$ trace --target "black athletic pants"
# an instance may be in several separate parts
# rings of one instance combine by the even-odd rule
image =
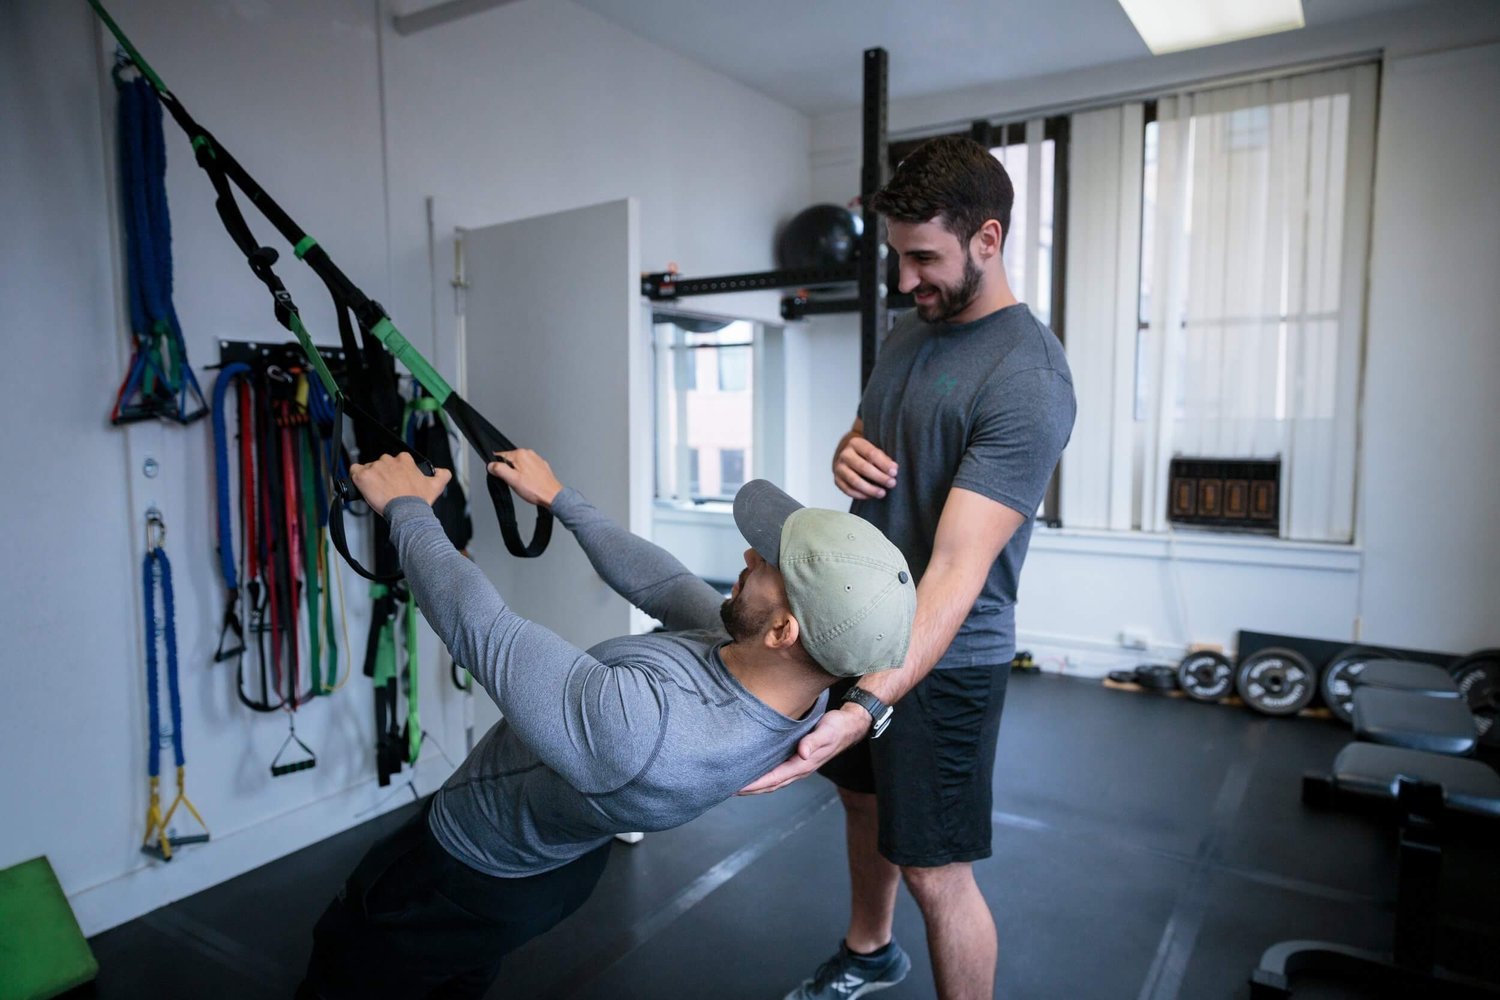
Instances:
[[[429,832],[426,807],[369,850],[314,928],[314,951],[298,995],[299,1000],[358,998],[481,997],[498,975],[502,957],[562,921],[588,898],[602,873],[610,849],[607,844],[556,870],[523,878],[497,878],[475,871],[448,854]]]

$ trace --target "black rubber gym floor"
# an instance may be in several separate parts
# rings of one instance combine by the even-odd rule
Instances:
[[[999,998],[1223,998],[1248,996],[1247,975],[1265,946],[1286,938],[1327,938],[1373,949],[1390,946],[1396,858],[1393,834],[1371,819],[1305,810],[1298,800],[1301,773],[1328,765],[1350,732],[1331,720],[1265,718],[1245,710],[1107,689],[1100,683],[1050,675],[1012,677],[995,778],[995,856],[975,867],[1000,929]],[[814,777],[773,795],[731,800],[690,824],[629,846],[615,842],[607,871],[591,900],[565,923],[513,955],[490,997],[613,1000],[687,998],[778,1000],[837,946],[847,915],[842,819],[830,784]],[[310,927],[370,842],[406,817],[409,806],[91,939],[102,970],[96,983],[75,994],[107,998],[283,998],[291,995],[310,950]],[[896,915],[896,935],[914,959],[912,975],[881,1000],[932,997],[931,971],[919,912],[903,890]],[[1297,996],[1364,996],[1333,984],[1311,983]]]

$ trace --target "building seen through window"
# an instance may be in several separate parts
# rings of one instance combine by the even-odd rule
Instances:
[[[683,503],[729,501],[750,476],[755,454],[755,346],[758,325],[752,322],[657,314],[653,323],[653,344],[655,353],[657,456],[656,495],[659,500]]]

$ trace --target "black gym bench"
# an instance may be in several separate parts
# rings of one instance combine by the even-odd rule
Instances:
[[[1406,661],[1371,661],[1351,682],[1353,686],[1353,726],[1357,739],[1409,749],[1459,756],[1472,755],[1477,747],[1478,733],[1472,714],[1451,677],[1440,668],[1428,664]]]
[[[1480,858],[1483,867],[1494,872],[1500,839],[1500,775],[1481,761],[1464,759],[1476,749],[1475,721],[1448,675],[1428,664],[1376,660],[1355,681],[1353,722],[1358,739],[1341,749],[1330,772],[1304,775],[1301,798],[1307,805],[1358,810],[1394,820],[1400,835],[1395,926],[1391,951],[1379,952],[1328,941],[1288,940],[1268,947],[1251,976],[1252,998],[1291,996],[1291,978],[1306,972],[1365,979],[1404,996],[1500,997],[1500,970],[1481,960],[1478,979],[1472,970],[1454,971],[1438,964],[1437,944],[1447,921],[1441,890],[1445,862],[1451,865],[1455,854]],[[1481,953],[1500,954],[1500,926],[1490,926]]]

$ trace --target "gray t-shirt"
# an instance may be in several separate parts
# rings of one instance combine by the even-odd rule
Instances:
[[[1007,663],[1014,654],[1015,630],[1014,609],[1035,513],[1073,427],[1076,405],[1071,376],[1059,339],[1022,304],[1016,304],[964,325],[923,323],[913,310],[900,317],[884,343],[859,407],[865,437],[898,463],[897,484],[883,499],[854,501],[850,510],[879,527],[902,551],[918,581],[930,562],[938,522],[951,487],[960,487],[999,502],[1027,517],[996,560],[970,613],[937,666],[941,668]]]
[[[730,641],[717,614],[723,597],[663,550],[619,527],[574,490],[566,489],[553,501],[552,512],[575,536],[600,576],[625,598],[675,631],[610,639],[585,652],[511,610],[479,569],[452,547],[428,504],[411,497],[393,500],[385,509],[402,567],[423,614],[458,663],[467,666],[504,713],[435,796],[429,822],[435,838],[450,854],[476,870],[504,878],[542,873],[581,856],[620,832],[669,829],[691,820],[785,760],[826,708],[825,692],[802,720],[788,719],[749,693],[725,668],[718,651]]]

